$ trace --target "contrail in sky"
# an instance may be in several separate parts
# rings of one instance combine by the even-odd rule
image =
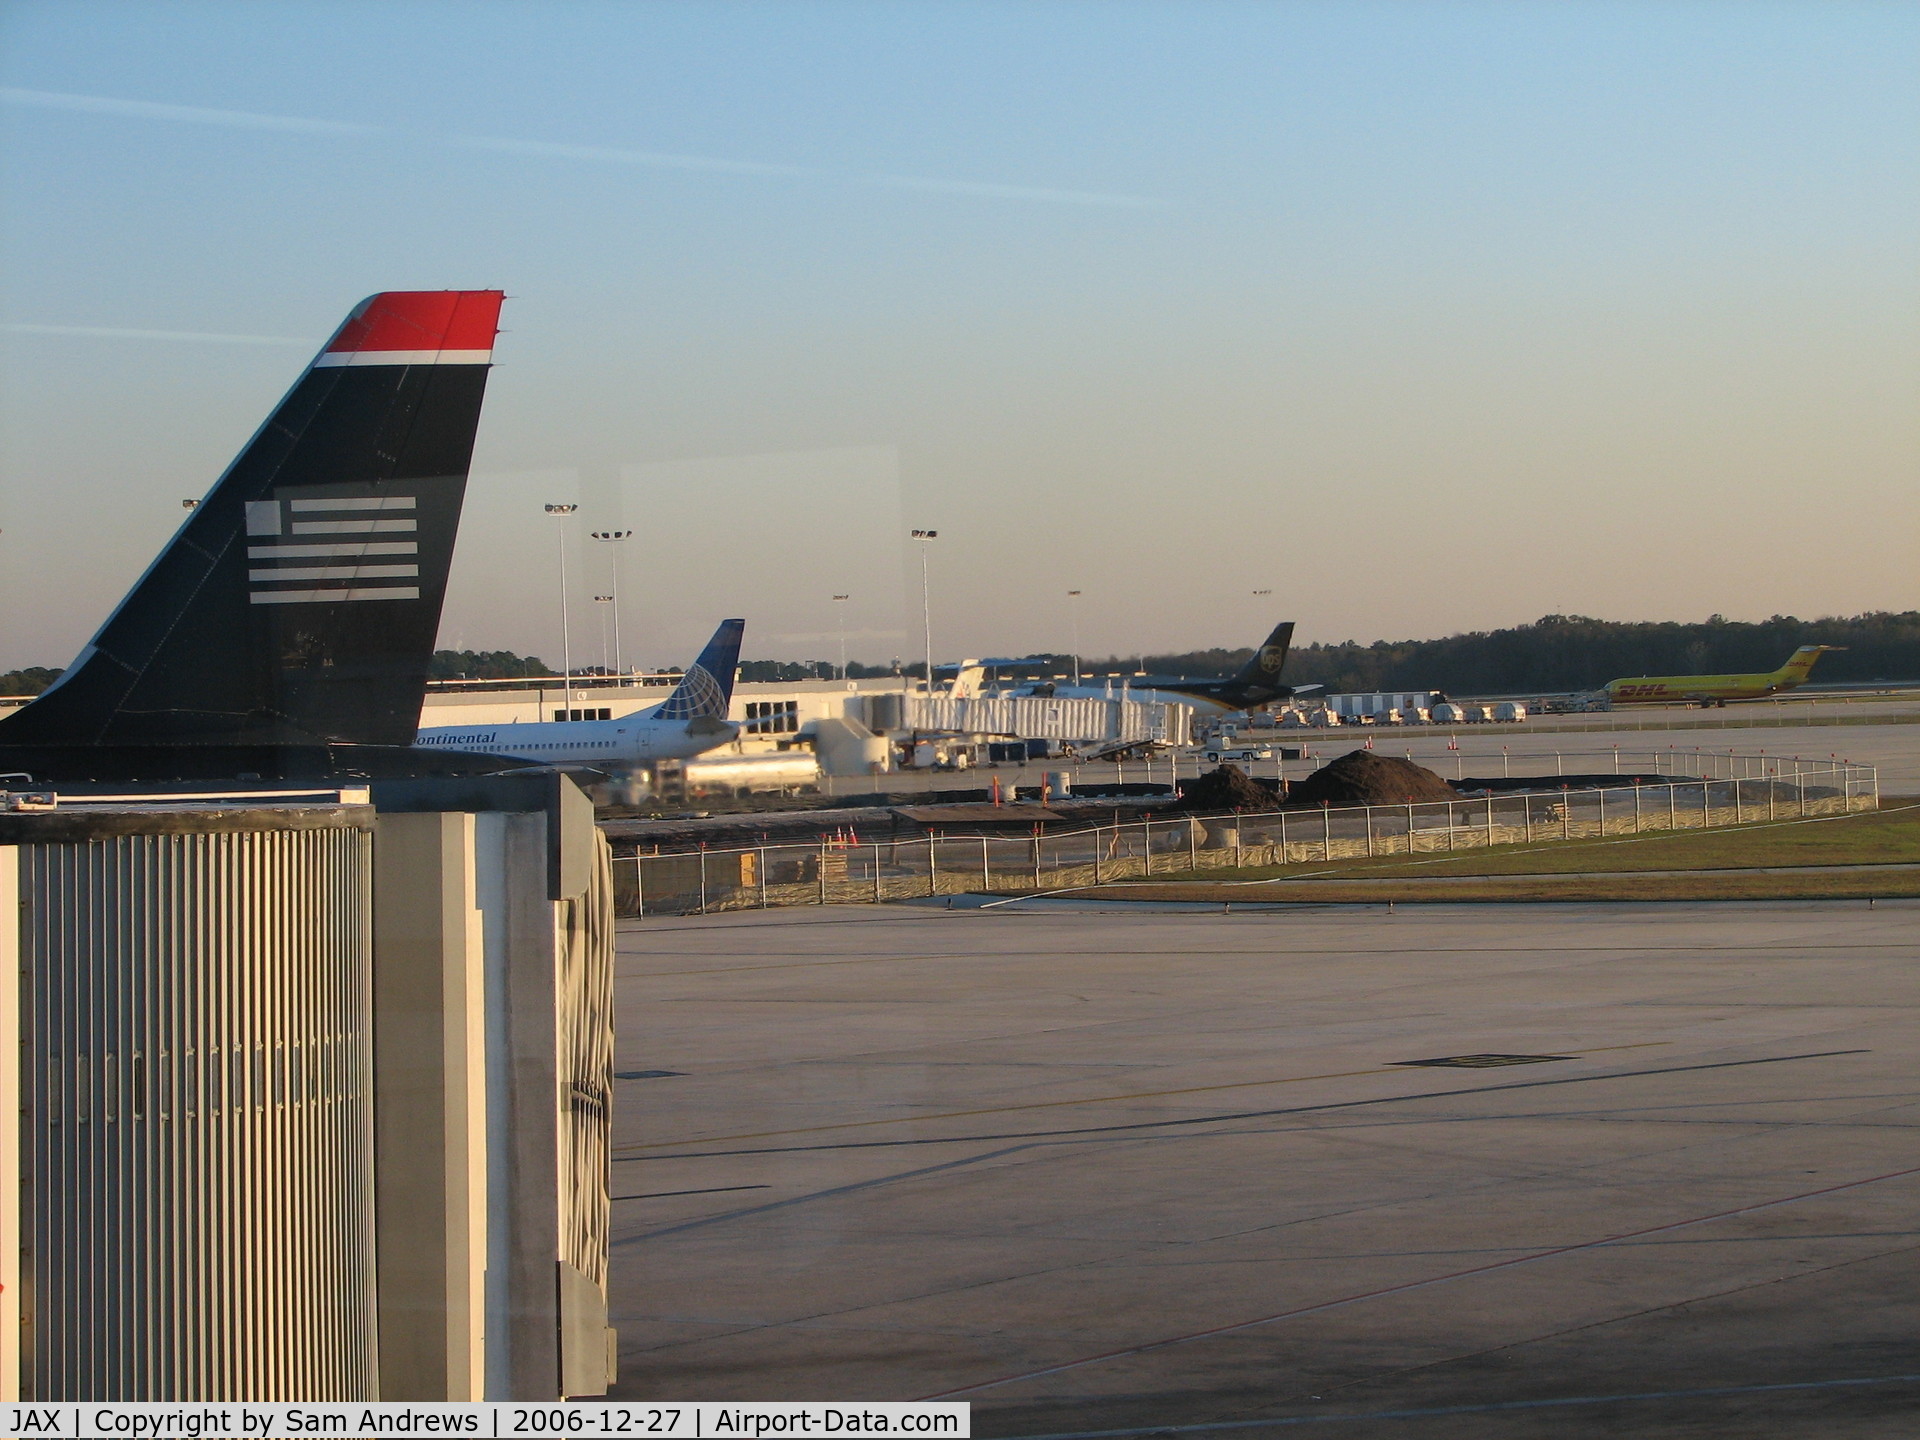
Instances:
[[[846,173],[825,168],[685,155],[613,147],[529,141],[500,137],[458,135],[432,138],[457,147],[524,156],[759,177],[809,180],[984,198],[1129,209],[1159,208],[1167,202],[1151,197],[912,176]],[[0,87],[0,103],[184,123],[366,138],[402,135],[391,127],[6,87]]]
[[[323,134],[371,136],[383,133],[383,126],[269,115],[255,113],[7,87],[0,87],[0,99],[10,104],[182,122]]]
[[[15,334],[196,342],[269,346],[311,346],[312,339],[250,335],[26,323],[0,323],[0,332]]]

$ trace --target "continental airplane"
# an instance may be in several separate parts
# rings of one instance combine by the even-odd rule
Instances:
[[[586,721],[522,722],[483,726],[436,727],[420,730],[415,743],[422,748],[512,754],[530,763],[628,773],[659,760],[691,757],[732,741],[740,728],[727,720],[745,621],[736,618],[723,621],[691,668],[662,703],[618,718]]]
[[[501,291],[382,292],[358,305],[68,669],[43,694],[0,720],[0,785],[420,777],[526,769],[527,760],[413,747],[503,298]]]
[[[1799,647],[1778,670],[1764,673],[1658,677],[1637,677],[1612,680],[1603,688],[1613,704],[1631,704],[1684,702],[1705,707],[1725,705],[1729,700],[1757,699],[1794,689],[1804,682],[1821,653],[1846,647],[1811,645]]]
[[[1259,649],[1233,676],[1222,680],[1197,680],[1139,677],[1128,682],[1127,698],[1145,702],[1199,703],[1219,712],[1250,710],[1322,688],[1317,684],[1293,688],[1280,682],[1296,622],[1283,622],[1276,626]],[[1042,684],[1014,693],[1066,697],[1113,698],[1107,689]]]

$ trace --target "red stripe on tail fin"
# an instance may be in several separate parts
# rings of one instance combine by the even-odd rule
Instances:
[[[357,307],[327,346],[325,354],[435,351],[490,352],[496,335],[503,291],[476,291],[385,292],[372,296]]]

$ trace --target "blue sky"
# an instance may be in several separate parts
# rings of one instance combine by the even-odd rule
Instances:
[[[747,615],[749,655],[831,656],[841,591],[855,657],[918,653],[917,572],[905,529],[935,526],[935,642],[943,657],[1068,646],[1064,591],[1081,588],[1089,654],[1252,642],[1285,610],[1309,640],[1431,635],[1568,611],[1634,619],[1911,608],[1920,378],[1920,6],[1885,4],[358,4],[0,3],[0,666],[66,661],[355,300],[377,289],[503,286],[510,294],[444,639],[556,656],[557,603],[544,501],[579,499],[582,525],[629,524],[627,650],[652,664],[686,658],[721,614]]]

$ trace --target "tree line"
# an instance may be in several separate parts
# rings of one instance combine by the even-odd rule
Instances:
[[[1424,640],[1318,643],[1292,648],[1284,677],[1293,685],[1317,683],[1336,693],[1433,688],[1462,695],[1591,690],[1614,679],[1643,675],[1684,675],[1772,671],[1802,644],[1846,646],[1845,652],[1824,656],[1812,676],[1816,681],[1869,682],[1920,678],[1920,610],[1804,620],[1780,614],[1758,622],[1731,621],[1717,614],[1699,622],[1616,622],[1575,615],[1548,615],[1530,624]],[[1200,677],[1230,675],[1252,656],[1251,648],[1145,656],[1142,665],[1149,673]],[[1088,668],[1133,668],[1130,660],[1092,663]]]
[[[46,688],[62,673],[60,669],[52,669],[44,667],[27,667],[0,673],[0,696],[26,696],[37,695]]]
[[[1317,643],[1292,648],[1285,677],[1292,684],[1318,684],[1337,692],[1436,689],[1464,695],[1588,690],[1625,676],[1762,672],[1777,668],[1797,646],[1816,643],[1847,647],[1821,660],[1815,680],[1865,683],[1920,678],[1920,610],[1804,620],[1780,614],[1758,622],[1731,621],[1717,614],[1699,622],[1616,622],[1575,615],[1548,615],[1530,624],[1424,640]],[[1230,675],[1252,657],[1252,648],[1214,649],[1100,659],[1081,657],[1083,674],[1144,671],[1161,676],[1217,677]],[[505,651],[440,650],[433,655],[429,676],[446,680],[550,677],[557,674],[538,658]],[[776,683],[835,678],[839,667],[830,661],[743,661],[738,680]],[[26,667],[0,674],[0,696],[38,695],[61,673],[58,669]],[[849,678],[918,675],[922,663],[847,664]],[[1063,673],[1071,664],[1071,656],[1035,656],[1034,674]]]

